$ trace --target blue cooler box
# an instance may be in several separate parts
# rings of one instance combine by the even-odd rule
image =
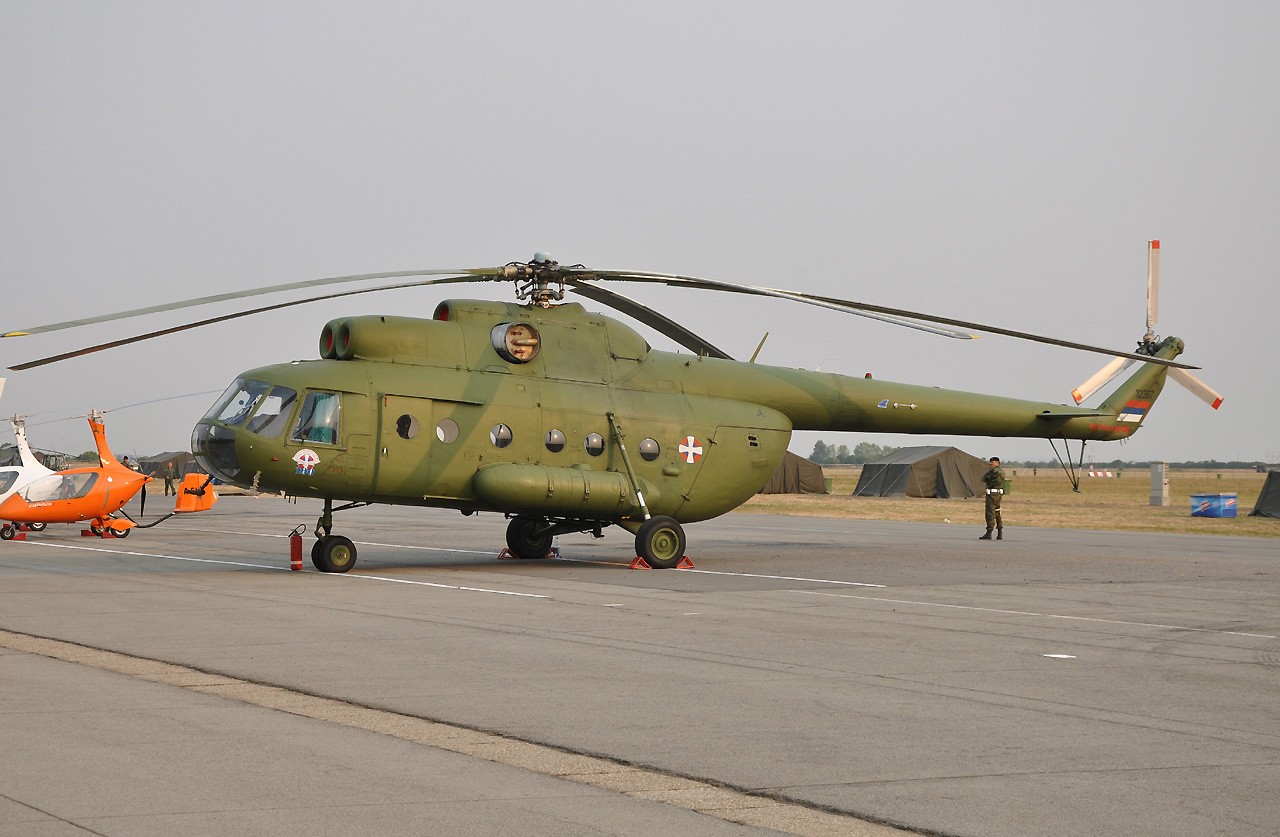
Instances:
[[[1237,518],[1237,493],[1220,493],[1218,494],[1199,494],[1191,496],[1191,516],[1222,518]]]

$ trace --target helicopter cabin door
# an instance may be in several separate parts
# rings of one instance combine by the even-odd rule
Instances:
[[[376,457],[375,494],[384,497],[398,497],[406,499],[419,499],[424,496],[427,479],[430,449],[434,436],[432,429],[432,401],[428,399],[388,394],[380,396],[379,430]]]

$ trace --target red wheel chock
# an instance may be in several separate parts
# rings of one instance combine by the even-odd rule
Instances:
[[[511,552],[510,548],[504,547],[498,555],[496,560],[519,560],[518,556]],[[558,546],[553,546],[544,557],[546,559],[560,559],[561,554]]]
[[[654,569],[642,556],[636,556],[630,564],[630,569]],[[684,555],[674,569],[693,569],[694,565],[688,557]]]
[[[13,537],[8,540],[14,541],[26,541],[26,532],[21,529],[15,533]]]

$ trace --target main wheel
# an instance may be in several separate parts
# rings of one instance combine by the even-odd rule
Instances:
[[[636,552],[652,567],[658,569],[667,569],[676,567],[685,554],[686,540],[683,530],[679,523],[669,516],[655,516],[644,522],[640,527],[636,536]]]
[[[7,523],[0,526],[0,539],[7,540],[13,540],[17,533],[17,526]]]
[[[44,531],[47,527],[47,523],[43,522],[35,522],[33,523],[28,523],[27,525],[30,530],[37,532]]]
[[[546,520],[531,516],[521,515],[511,520],[506,531],[506,541],[511,552],[521,559],[538,559],[545,558],[552,547],[553,537],[547,529],[548,525]]]
[[[312,551],[313,565],[322,572],[335,573],[344,573],[353,568],[356,562],[356,549],[351,540],[345,537],[330,535],[318,541]]]
[[[118,538],[126,538],[129,534],[131,530],[130,528],[122,528],[118,529],[114,528],[110,528],[111,534]]]

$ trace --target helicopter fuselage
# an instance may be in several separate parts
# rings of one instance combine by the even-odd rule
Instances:
[[[621,524],[632,531],[651,513],[687,523],[722,515],[755,494],[778,467],[794,429],[1087,439],[1123,439],[1135,431],[1164,382],[1165,366],[1144,365],[1113,398],[1146,405],[1136,421],[1120,420],[1108,403],[1096,410],[653,350],[636,330],[573,303],[550,307],[452,299],[439,305],[433,320],[373,315],[333,320],[321,332],[321,359],[266,366],[243,373],[194,429],[193,450],[207,471],[234,485],[298,496],[453,508]]]

